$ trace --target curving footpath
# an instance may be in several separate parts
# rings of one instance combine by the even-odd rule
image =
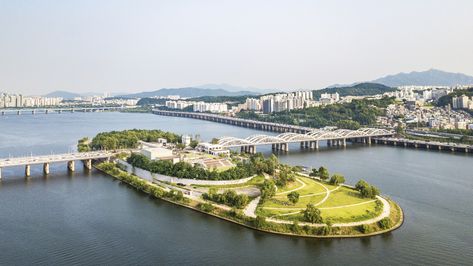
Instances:
[[[365,224],[370,224],[375,223],[383,219],[384,218],[389,217],[391,209],[389,202],[385,199],[379,196],[376,196],[378,200],[380,200],[383,204],[383,209],[382,213],[378,216],[374,218],[362,221],[357,222],[343,223],[337,223],[332,225],[332,226],[337,227],[346,227],[357,226]],[[294,222],[290,221],[282,220],[271,218],[269,218],[265,220],[272,222],[282,224],[291,224]],[[322,223],[316,224],[312,223],[302,222],[298,224],[301,225],[306,226],[319,227],[326,226],[326,224]]]

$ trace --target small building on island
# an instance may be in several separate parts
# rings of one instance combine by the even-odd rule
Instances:
[[[210,154],[216,156],[225,155],[225,156],[230,154],[230,152],[227,148],[226,150],[222,145],[217,144],[213,144],[205,142],[204,142],[197,144],[196,150]]]
[[[167,160],[171,161],[175,163],[179,162],[180,160],[179,156],[173,154],[173,151],[169,149],[161,147],[156,147],[144,146],[140,151],[141,154],[145,156],[151,160]]]

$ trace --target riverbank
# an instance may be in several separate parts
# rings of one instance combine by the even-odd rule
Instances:
[[[131,175],[115,166],[111,169],[110,165],[98,164],[95,168],[110,176],[131,186],[138,190],[157,198],[203,213],[216,217],[223,220],[235,223],[245,227],[264,232],[296,237],[325,238],[344,238],[365,237],[383,234],[395,230],[401,226],[403,222],[403,214],[402,210],[397,204],[390,200],[388,200],[391,207],[389,216],[390,222],[389,228],[381,229],[378,222],[364,226],[314,226],[300,225],[296,222],[288,224],[286,223],[273,223],[260,216],[254,217],[245,216],[242,211],[230,207],[222,208],[219,205],[210,203],[198,198],[186,195],[168,187],[160,186],[137,176]]]

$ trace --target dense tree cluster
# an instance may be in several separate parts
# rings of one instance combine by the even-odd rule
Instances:
[[[256,174],[271,170],[266,165],[257,163],[263,155],[255,155],[245,162],[240,162],[234,167],[224,171],[219,172],[215,170],[211,170],[205,169],[198,164],[192,165],[186,162],[179,162],[174,165],[171,161],[161,160],[151,160],[143,155],[134,153],[129,157],[127,158],[127,162],[136,167],[156,173],[181,178],[208,180],[233,180],[240,179],[252,176]]]
[[[341,128],[356,129],[362,125],[365,126],[374,125],[376,122],[376,117],[384,114],[384,109],[390,104],[395,103],[394,98],[386,98],[371,100],[364,99],[360,100],[354,100],[350,103],[334,104],[321,107],[314,107],[274,113],[265,116],[257,114],[253,112],[239,112],[239,117],[256,120],[289,124],[305,126],[318,128],[328,126],[337,126]]]
[[[249,201],[249,199],[247,195],[243,194],[238,194],[233,190],[227,190],[222,193],[217,193],[217,191],[215,188],[211,188],[208,193],[204,193],[202,196],[204,199],[216,202],[217,203],[223,204],[240,209],[247,205]]]
[[[91,146],[90,148],[89,143],[90,142],[89,138],[85,137],[81,139],[78,142],[77,148],[79,152],[87,152],[91,150]]]
[[[287,183],[295,181],[295,175],[293,171],[292,167],[285,165],[281,165],[279,171],[276,176],[275,178],[275,182],[277,186],[282,187],[286,186]]]
[[[137,148],[139,144],[139,141],[152,142],[156,142],[159,138],[163,138],[172,143],[176,143],[180,142],[181,138],[179,135],[169,132],[158,130],[143,130],[134,129],[130,130],[118,131],[105,132],[97,134],[92,140],[88,146],[93,150],[109,150],[131,148]]]
[[[261,198],[262,202],[263,202],[269,199],[275,195],[276,191],[276,186],[273,180],[265,180],[261,188]]]
[[[355,186],[356,189],[361,193],[362,197],[367,198],[376,198],[376,196],[380,194],[380,192],[378,188],[370,184],[363,180],[359,180]]]

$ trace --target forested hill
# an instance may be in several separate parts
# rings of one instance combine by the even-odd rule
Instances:
[[[353,86],[341,87],[332,87],[319,90],[314,90],[313,92],[314,98],[319,99],[322,93],[338,93],[342,96],[349,96],[347,95],[356,96],[366,96],[380,94],[387,92],[395,91],[396,89],[381,84],[375,83],[360,83]]]

